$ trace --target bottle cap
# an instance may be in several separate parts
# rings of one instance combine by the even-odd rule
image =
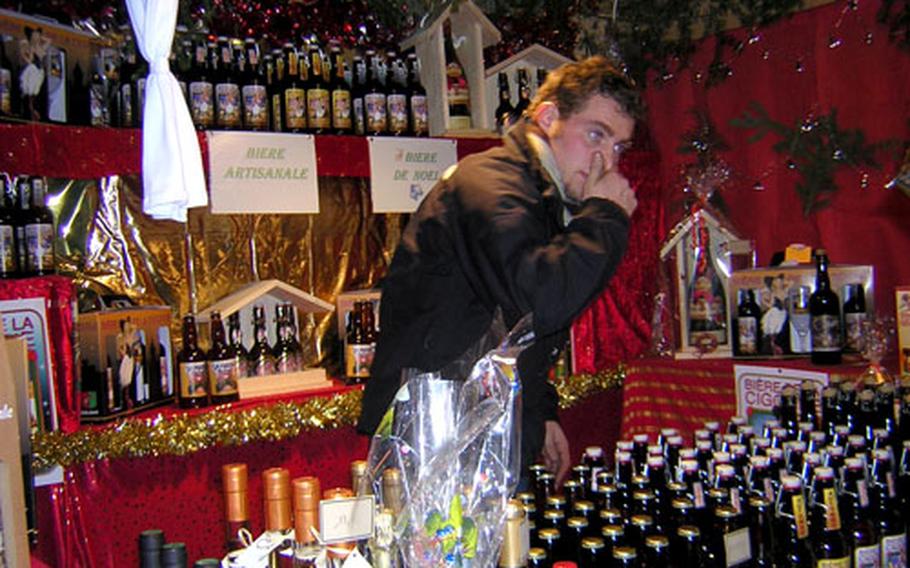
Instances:
[[[540,540],[545,541],[557,540],[561,537],[560,533],[558,529],[550,528],[543,528],[538,531],[538,536]]]
[[[178,542],[164,544],[161,549],[161,568],[182,568],[186,566],[187,560],[187,551],[184,543]]]
[[[608,538],[613,537],[620,537],[624,535],[624,529],[622,525],[616,524],[610,524],[603,526],[602,531],[601,530],[603,536]]]
[[[648,535],[645,540],[645,546],[650,548],[657,549],[661,549],[669,547],[669,539],[664,535]]]
[[[194,568],[217,568],[221,566],[219,559],[209,558],[198,559],[194,564]]]
[[[684,538],[694,538],[700,536],[700,531],[698,527],[693,525],[683,525],[677,528],[677,534]]]
[[[628,560],[635,559],[637,556],[635,548],[622,546],[614,548],[613,553],[613,558],[620,560]]]
[[[573,528],[583,528],[587,527],[589,523],[586,518],[582,517],[570,517],[567,521],[567,526]]]
[[[243,463],[233,463],[231,464],[226,464],[222,466],[222,473],[223,487],[225,492],[246,492],[248,485],[248,471],[247,464]]]
[[[319,478],[311,476],[306,476],[293,479],[293,498],[295,510],[317,510],[319,504],[321,491]]]
[[[248,507],[247,488],[248,484],[247,475],[247,465],[239,463],[222,465],[222,479],[224,492],[225,512],[226,519],[231,522],[242,522],[249,520]]]
[[[827,480],[834,480],[834,472],[833,468],[825,466],[821,467],[817,467],[814,471],[814,475],[816,479]]]
[[[163,531],[159,529],[150,529],[141,532],[139,538],[139,545],[140,551],[159,551],[164,544],[165,540]]]
[[[589,446],[585,448],[585,455],[594,458],[602,457],[604,452],[602,446]]]
[[[585,549],[589,549],[594,550],[603,548],[605,544],[603,539],[599,537],[584,537],[581,542],[581,547]]]
[[[262,473],[263,485],[264,489],[263,494],[265,500],[271,500],[290,499],[290,475],[288,470],[284,468],[276,468],[268,468]]]

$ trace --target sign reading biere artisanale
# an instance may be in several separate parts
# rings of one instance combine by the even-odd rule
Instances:
[[[287,135],[268,133],[238,132],[209,132],[208,139],[212,213],[319,213],[315,147],[313,135]]]

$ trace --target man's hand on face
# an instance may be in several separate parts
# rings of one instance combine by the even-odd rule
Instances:
[[[601,152],[595,152],[593,156],[590,169],[582,190],[582,200],[591,197],[596,197],[608,200],[614,203],[624,210],[630,218],[637,206],[637,200],[627,179],[614,167],[605,170],[604,158]]]

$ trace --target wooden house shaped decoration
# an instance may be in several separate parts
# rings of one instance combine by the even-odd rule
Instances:
[[[685,218],[674,227],[661,248],[660,257],[673,278],[670,295],[676,307],[675,313],[678,320],[675,358],[728,357],[732,355],[732,314],[736,307],[728,302],[729,279],[734,269],[749,268],[752,246],[751,241],[741,239],[732,229],[708,209],[703,208]]]
[[[252,319],[254,305],[262,305],[265,309],[270,345],[274,345],[277,340],[274,322],[275,305],[289,303],[295,307],[295,317],[299,331],[301,318],[304,314],[315,312],[326,312],[335,309],[332,304],[279,280],[271,279],[251,283],[228,295],[200,312],[196,317],[200,330],[200,335],[208,335],[208,325],[201,325],[210,321],[213,312],[218,311],[226,325],[227,319],[231,314],[239,312],[244,345],[248,350],[252,345],[254,340]],[[295,372],[261,377],[255,377],[240,379],[238,386],[240,398],[244,399],[281,394],[318,390],[332,385],[323,368],[311,368]]]
[[[487,69],[485,75],[486,104],[489,112],[488,120],[494,128],[496,123],[495,111],[499,104],[499,93],[498,76],[500,72],[506,73],[509,81],[511,101],[514,107],[518,100],[518,69],[523,68],[527,69],[530,81],[530,96],[533,100],[537,90],[537,84],[536,75],[537,69],[553,70],[566,63],[572,62],[573,60],[542,45],[536,43]]]
[[[501,33],[472,0],[448,0],[426,18],[427,23],[400,44],[402,51],[414,47],[420,64],[422,83],[427,92],[429,132],[431,136],[455,135],[460,136],[486,136],[490,134],[492,109],[487,109],[487,100],[484,72],[483,49],[501,41]],[[444,41],[444,23],[449,20],[453,37],[464,41],[454,41],[456,54],[464,68],[470,93],[472,129],[454,131],[450,128],[449,113],[447,102],[447,83]]]

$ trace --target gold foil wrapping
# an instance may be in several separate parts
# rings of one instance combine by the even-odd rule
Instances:
[[[265,530],[282,532],[291,528],[291,499],[290,476],[288,469],[275,467],[264,470],[262,474],[265,517]]]
[[[520,568],[527,566],[527,562],[525,546],[528,538],[523,536],[522,531],[527,529],[525,523],[525,513],[524,508],[520,501],[513,499],[508,501],[506,508],[504,536],[500,554],[499,567],[504,568]]]
[[[319,518],[318,513],[321,490],[319,479],[311,476],[297,478],[293,481],[294,501],[294,524],[296,541],[301,544],[307,544],[315,541],[315,537],[311,529],[318,529]]]
[[[225,505],[225,519],[230,522],[244,522],[249,519],[247,490],[248,486],[248,469],[246,464],[235,463],[222,465],[222,477]]]

